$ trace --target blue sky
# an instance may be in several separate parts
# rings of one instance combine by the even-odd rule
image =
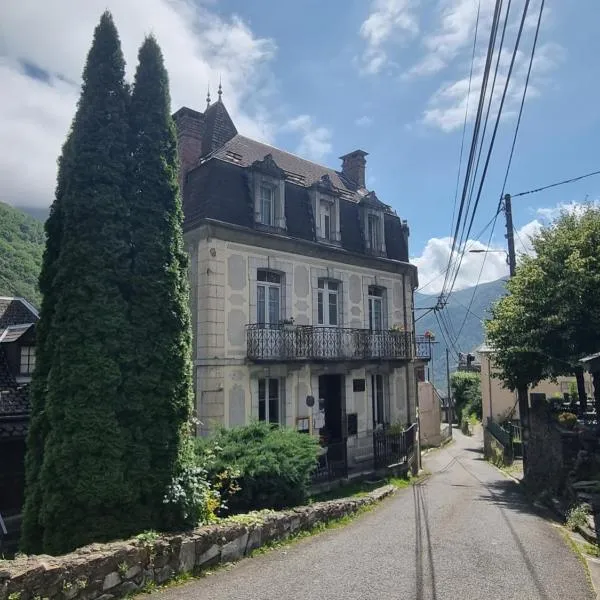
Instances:
[[[88,0],[57,0],[44,9],[34,0],[16,3],[3,3],[0,10],[3,43],[0,47],[0,84],[5,91],[0,99],[0,135],[5,142],[0,153],[0,175],[5,200],[17,205],[49,205],[54,185],[55,160],[73,112],[80,75],[94,25],[105,7],[113,11],[131,73],[135,65],[135,54],[144,34],[153,31],[162,45],[171,77],[174,110],[182,104],[202,109],[208,82],[215,92],[219,76],[223,78],[224,100],[241,132],[337,168],[339,156],[356,148],[367,150],[367,184],[411,226],[411,252],[420,268],[422,284],[434,277],[447,262],[453,205],[477,1],[473,0],[307,0],[300,2],[265,0],[215,0],[194,3],[182,0]],[[597,146],[600,135],[600,103],[596,61],[600,51],[597,25],[600,21],[598,0],[547,1],[531,83],[507,190],[514,193],[600,168]],[[514,114],[522,86],[539,0],[533,0],[506,108],[473,231],[478,232],[494,213],[507,163],[508,141],[514,130]],[[514,200],[515,224],[523,241],[562,206],[599,198],[600,177]],[[492,0],[481,0],[481,17],[469,117],[475,105],[483,51],[489,32]],[[458,282],[460,288],[475,282],[483,255],[470,255]],[[488,254],[482,279],[493,280],[506,272],[502,254]],[[505,46],[512,48],[523,0],[514,0]],[[504,244],[499,220],[492,246]],[[502,57],[499,83],[503,85],[508,56]],[[436,292],[436,282],[425,291]]]

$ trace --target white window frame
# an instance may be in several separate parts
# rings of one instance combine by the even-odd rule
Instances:
[[[275,226],[276,220],[276,212],[275,190],[273,186],[263,182],[260,186],[260,207],[261,223],[270,226]],[[270,218],[267,218],[267,212],[265,209],[268,204],[269,210]]]
[[[285,181],[259,172],[253,173],[254,199],[255,221],[263,226],[281,229],[286,229],[285,210]],[[272,199],[271,208],[271,220],[266,220],[263,205],[263,190],[270,190]]]
[[[281,378],[276,378],[266,377],[258,379],[258,412],[257,416],[260,421],[281,425],[285,425],[285,380]],[[271,409],[271,387],[274,383],[277,387],[276,398],[278,415],[276,420],[272,420]],[[263,405],[262,416],[261,413],[261,403]]]
[[[386,289],[380,286],[370,285],[368,287],[368,304],[367,308],[368,312],[368,325],[370,331],[381,331],[385,329],[387,324],[386,313]],[[378,328],[375,322],[376,318],[376,313],[375,311],[378,304],[380,308],[380,322]]]
[[[282,318],[282,293],[283,277],[281,273],[267,269],[257,269],[256,296],[256,323],[265,328],[278,326]],[[270,307],[274,294],[276,294],[278,306],[277,315],[271,313]],[[266,279],[259,279],[264,272]],[[264,314],[261,316],[261,304]]]
[[[35,346],[20,346],[20,375],[25,376],[31,376],[35,368],[36,360],[35,350]]]
[[[372,250],[377,251],[381,251],[382,247],[381,240],[381,218],[379,214],[373,213],[369,213],[367,216],[367,222],[369,245]]]
[[[341,282],[325,278],[318,278],[317,301],[317,325],[325,327],[341,327],[341,322],[340,316],[341,314]],[[335,323],[331,323],[331,301],[333,297],[335,300]]]
[[[325,201],[321,200],[320,205],[320,229],[322,238],[328,241],[332,241],[332,208],[331,204]]]

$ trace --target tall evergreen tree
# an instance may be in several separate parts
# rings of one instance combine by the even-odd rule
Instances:
[[[97,26],[83,75],[82,91],[69,139],[68,165],[63,171],[60,217],[62,230],[50,288],[53,310],[49,327],[49,355],[41,357],[47,365],[39,368],[40,377],[47,377],[44,412],[46,434],[39,483],[39,521],[43,529],[42,546],[45,553],[60,553],[89,542],[106,540],[134,533],[136,526],[129,518],[137,496],[127,479],[124,458],[130,435],[118,417],[125,403],[122,366],[127,364],[128,339],[127,306],[129,291],[130,250],[128,208],[125,190],[130,155],[128,115],[129,94],[124,79],[124,61],[117,32],[110,13],[105,12]],[[48,239],[49,248],[56,241]]]
[[[185,462],[190,440],[189,431],[192,392],[191,373],[191,334],[188,302],[187,259],[183,242],[182,227],[183,215],[178,186],[178,165],[175,128],[171,116],[168,78],[161,51],[154,37],[147,37],[141,47],[130,107],[132,139],[131,240],[132,244],[131,291],[129,322],[135,352],[125,387],[127,402],[124,421],[133,433],[128,472],[130,478],[141,492],[137,520],[151,527],[162,528],[170,522],[164,511],[164,494],[174,475]]]
[[[67,138],[58,162],[58,177],[55,197],[45,227],[47,241],[39,278],[39,287],[42,294],[42,303],[40,309],[40,318],[36,327],[36,366],[30,389],[31,413],[27,444],[26,465],[26,499],[23,518],[21,548],[28,553],[41,553],[42,547],[43,529],[40,522],[41,502],[40,481],[39,477],[43,458],[44,445],[47,432],[47,423],[45,413],[45,401],[47,382],[52,356],[50,329],[56,305],[56,300],[53,282],[61,244],[63,224],[63,210],[62,201],[68,178],[68,164],[71,138]]]

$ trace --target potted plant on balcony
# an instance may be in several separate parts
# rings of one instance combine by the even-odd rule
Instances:
[[[284,329],[290,330],[294,328],[294,319],[295,318],[291,317],[289,318],[285,318],[281,320],[280,321],[280,326]]]

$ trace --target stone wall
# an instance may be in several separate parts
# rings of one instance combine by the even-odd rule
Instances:
[[[559,491],[563,487],[566,476],[562,435],[550,413],[545,402],[533,398],[530,413],[530,427],[529,442],[527,446],[527,456],[525,477],[528,486],[534,490],[546,490],[552,493]]]
[[[228,563],[249,555],[255,549],[271,541],[283,539],[296,532],[310,529],[318,523],[323,523],[355,513],[361,508],[372,504],[393,493],[393,486],[384,486],[363,497],[328,501],[286,511],[240,517],[239,521],[204,527],[180,535],[148,536],[106,544],[93,544],[61,557],[41,556],[23,556],[11,561],[0,561],[0,600],[112,600],[142,589],[152,582],[161,584],[181,573],[198,573],[210,566]]]
[[[485,426],[483,430],[484,448],[484,455],[485,459],[498,466],[504,466],[509,465],[513,462],[511,449],[509,447],[505,447]]]

